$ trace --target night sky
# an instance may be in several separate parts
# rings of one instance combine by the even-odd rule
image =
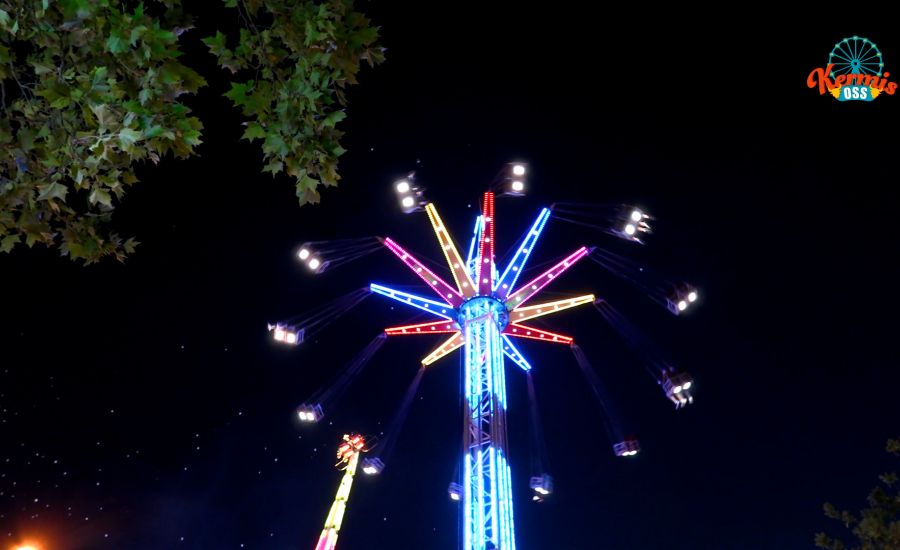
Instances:
[[[567,347],[528,342],[520,345],[532,363],[556,490],[542,505],[529,502],[528,394],[520,371],[509,367],[509,432],[519,549],[810,549],[815,532],[835,528],[821,513],[824,501],[858,510],[880,474],[893,466],[883,449],[886,438],[900,434],[897,324],[900,232],[896,229],[900,94],[865,102],[838,102],[806,87],[806,77],[844,36],[862,35],[879,44],[887,68],[900,80],[900,44],[895,26],[842,15],[823,25],[759,14],[658,13],[668,25],[648,25],[644,6],[629,14],[585,13],[557,6],[484,10],[475,4],[361,5],[381,27],[388,62],[365,73],[350,95],[340,187],[324,192],[320,206],[297,207],[291,181],[262,174],[257,146],[239,142],[241,117],[222,96],[226,82],[214,79],[192,103],[206,125],[200,158],[149,166],[117,212],[117,229],[143,242],[130,260],[82,267],[41,248],[0,256],[0,548],[27,539],[43,541],[47,549],[296,549],[313,547],[339,481],[333,454],[342,433],[384,431],[434,337],[389,340],[321,425],[298,425],[294,408],[328,380],[384,327],[418,317],[375,295],[305,345],[291,349],[273,344],[265,324],[295,315],[375,281],[415,288],[419,282],[386,250],[312,277],[293,255],[303,241],[387,235],[430,260],[443,261],[425,215],[400,213],[390,183],[413,169],[459,244],[467,243],[480,195],[506,161],[527,160],[531,174],[527,197],[497,200],[498,255],[514,244],[542,206],[561,201],[640,204],[657,218],[647,246],[629,246],[600,232],[552,220],[531,259],[534,266],[582,245],[603,245],[701,289],[702,301],[692,314],[677,318],[592,262],[583,262],[547,289],[561,294],[597,293],[623,312],[696,381],[694,405],[676,412],[633,353],[592,307],[559,314],[544,326],[576,336],[612,395],[626,430],[638,436],[644,451],[632,460],[614,457],[594,399]],[[460,441],[459,360],[455,354],[428,370],[384,474],[357,479],[339,541],[340,548],[458,548],[458,506],[447,498]],[[193,46],[187,60],[214,75],[214,59]],[[198,34],[218,23],[200,17]]]

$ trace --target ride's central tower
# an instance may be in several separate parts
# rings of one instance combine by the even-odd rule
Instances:
[[[504,356],[526,372],[532,368],[511,339],[525,339],[569,345],[573,338],[524,324],[529,320],[595,301],[593,294],[526,306],[529,300],[590,251],[582,246],[524,284],[516,284],[550,214],[550,209],[543,209],[527,232],[504,270],[500,273],[495,264],[494,193],[486,192],[483,199],[481,215],[477,218],[467,257],[463,259],[433,204],[429,203],[424,206],[453,278],[452,286],[391,238],[383,238],[384,244],[438,296],[438,301],[374,283],[370,285],[371,291],[430,314],[435,319],[412,325],[389,327],[384,330],[388,336],[441,334],[450,335],[421,362],[426,367],[462,347],[464,387],[464,451],[461,460],[461,491],[453,482],[451,498],[462,501],[463,530],[463,550],[515,550],[511,481],[506,428],[507,403]]]
[[[515,549],[511,485],[506,430],[506,388],[503,345],[501,334],[508,324],[508,312],[504,303],[492,297],[479,296],[464,302],[459,308],[459,324],[463,334],[465,451],[462,458],[463,486],[463,538],[465,550],[479,550],[491,548],[510,550]]]

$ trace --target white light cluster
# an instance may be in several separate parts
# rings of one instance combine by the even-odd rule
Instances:
[[[515,162],[517,163],[509,163],[508,172],[504,179],[506,183],[506,189],[504,194],[511,196],[523,196],[525,193],[525,178],[527,171],[526,164]]]
[[[375,457],[371,458],[364,458],[363,463],[362,469],[365,474],[370,475],[376,475],[381,473],[385,466],[383,462],[380,458]]]
[[[459,501],[461,498],[463,489],[461,485],[455,482],[451,482],[448,487],[448,494],[452,501]]]
[[[303,422],[317,422],[323,418],[324,414],[321,404],[308,405],[304,404],[299,407],[297,411],[298,419]]]
[[[641,234],[650,232],[649,222],[650,216],[638,208],[626,208],[619,216],[616,227],[613,232],[624,239],[641,242]]]
[[[277,342],[293,345],[297,345],[303,342],[304,334],[304,329],[296,327],[279,324],[274,325],[269,325],[269,329],[273,334],[273,339]]]
[[[686,372],[667,372],[663,374],[662,386],[667,397],[675,404],[676,408],[680,408],[693,403],[693,397],[690,391],[693,385],[693,378]]]
[[[412,173],[408,177],[395,182],[394,189],[398,197],[401,208],[404,213],[410,213],[421,210],[426,203],[423,198],[423,190],[414,185]]]
[[[328,265],[328,262],[323,260],[319,254],[311,247],[307,244],[303,244],[297,253],[298,259],[306,265],[311,272],[320,273],[326,269]]]
[[[678,315],[686,310],[696,303],[699,297],[698,291],[691,287],[684,287],[676,290],[672,295],[667,298],[667,307],[673,314]]]
[[[542,475],[531,477],[529,481],[529,486],[535,493],[532,498],[535,501],[542,501],[544,497],[552,493],[553,487],[553,482],[552,477],[548,474],[542,474]]]
[[[627,457],[636,455],[640,450],[640,445],[637,439],[629,437],[622,441],[614,444],[613,448],[616,455],[622,457]]]

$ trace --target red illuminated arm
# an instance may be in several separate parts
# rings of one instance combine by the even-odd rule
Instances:
[[[457,307],[462,303],[463,299],[459,292],[427,268],[419,261],[390,238],[384,238],[384,244],[396,255],[417,275],[421,278],[443,299],[450,303],[453,307]]]
[[[509,297],[506,303],[508,309],[513,310],[519,307],[526,301],[536,294],[544,287],[579,260],[588,254],[591,250],[586,247],[582,247],[577,250],[552,267],[531,281],[522,286],[511,295]]]
[[[566,344],[572,344],[573,338],[568,336],[539,329],[530,326],[513,323],[510,323],[502,332],[510,336]]]
[[[456,322],[444,320],[412,325],[391,327],[385,328],[384,331],[388,336],[401,335],[432,334],[445,333],[452,333],[460,331],[459,326]]]
[[[479,247],[477,270],[477,278],[478,294],[484,296],[490,296],[493,284],[494,256],[494,236],[495,232],[494,209],[494,194],[488,191],[484,196],[482,212],[483,218],[483,227]]]

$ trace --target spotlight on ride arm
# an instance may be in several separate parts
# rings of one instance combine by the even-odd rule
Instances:
[[[614,444],[613,447],[616,456],[627,457],[636,455],[640,450],[640,445],[637,439],[631,436],[629,436],[622,441]]]
[[[689,404],[693,403],[693,397],[690,391],[693,385],[693,379],[687,372],[679,371],[666,371],[663,373],[662,386],[667,398],[675,404],[676,409],[681,408]]]
[[[451,500],[456,501],[460,501],[462,496],[463,489],[461,485],[455,482],[451,482],[448,487],[448,494]]]
[[[635,207],[625,206],[621,210],[617,217],[612,230],[614,234],[626,240],[638,242],[643,244],[641,238],[642,234],[651,233],[649,225],[650,216],[640,209]]]
[[[385,465],[381,459],[377,457],[368,457],[362,460],[362,468],[364,473],[368,475],[376,475],[381,473],[384,469]]]
[[[313,403],[315,404],[304,404],[297,408],[298,419],[303,422],[315,423],[319,421],[325,416],[321,404]]]
[[[532,501],[541,502],[544,498],[552,493],[553,489],[553,482],[552,477],[548,474],[544,473],[530,478],[529,485],[533,492]]]
[[[693,307],[699,297],[698,291],[694,288],[687,285],[683,285],[675,289],[673,293],[666,298],[666,303],[667,307],[673,314],[678,315]]]
[[[273,339],[277,342],[293,345],[298,345],[302,343],[304,339],[305,330],[302,328],[281,324],[280,323],[275,325],[269,325],[269,329],[273,334]]]
[[[414,184],[414,175],[411,174],[405,178],[395,182],[394,189],[397,195],[402,211],[407,214],[422,210],[427,202],[424,199],[424,190]]]

